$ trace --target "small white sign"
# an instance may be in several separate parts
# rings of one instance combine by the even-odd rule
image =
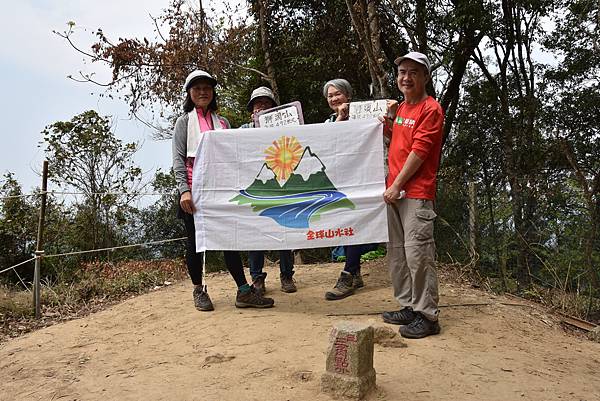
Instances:
[[[291,103],[276,107],[259,113],[255,118],[255,123],[256,127],[271,127],[290,126],[303,125],[303,117],[300,103],[296,101]]]
[[[349,104],[349,120],[358,119],[364,119],[375,118],[380,117],[386,115],[387,111],[387,99],[380,99],[380,100],[353,102]]]

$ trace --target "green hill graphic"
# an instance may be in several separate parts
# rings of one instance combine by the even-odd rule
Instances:
[[[283,226],[294,228],[307,228],[310,221],[318,221],[322,213],[340,208],[355,209],[355,205],[342,193],[338,191],[325,172],[325,166],[316,154],[312,153],[309,147],[306,147],[299,161],[290,177],[281,185],[275,174],[266,163],[263,164],[252,184],[229,201],[236,202],[240,205],[250,204],[253,211],[273,219]]]

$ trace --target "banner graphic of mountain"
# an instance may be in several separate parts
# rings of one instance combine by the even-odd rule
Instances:
[[[338,191],[325,173],[326,167],[319,158],[308,146],[303,148],[295,137],[282,136],[278,140],[273,141],[273,145],[265,150],[266,156],[265,161],[252,184],[229,201],[243,205],[250,205],[253,211],[262,216],[271,218],[280,225],[291,228],[309,228],[309,223],[319,220],[321,214],[340,208],[355,209],[355,205],[348,199],[344,193]]]

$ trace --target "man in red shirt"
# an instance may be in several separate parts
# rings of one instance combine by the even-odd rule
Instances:
[[[433,209],[436,190],[436,178],[440,157],[444,116],[440,104],[426,92],[426,85],[430,79],[430,65],[426,55],[416,52],[411,52],[395,60],[398,70],[397,84],[405,99],[399,104],[391,100],[388,105],[395,119],[386,121],[384,133],[391,138],[388,158],[389,168],[384,199],[388,206],[388,226],[389,232],[388,261],[394,294],[402,309],[383,313],[383,321],[401,325],[400,332],[404,338],[421,338],[441,332],[438,320],[438,283],[435,265],[435,245],[433,235],[433,225],[436,215]]]

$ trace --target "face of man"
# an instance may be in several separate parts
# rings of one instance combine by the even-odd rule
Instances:
[[[189,90],[190,96],[192,101],[196,107],[199,107],[205,110],[211,102],[213,98],[214,94],[213,86],[211,85],[210,81],[204,79],[200,79],[191,86]]]
[[[261,97],[255,98],[252,104],[253,111],[253,115],[261,111],[269,109],[275,106],[273,102],[270,98],[266,97]]]
[[[429,75],[426,71],[426,68],[421,64],[409,59],[407,59],[402,61],[398,67],[398,74],[397,81],[398,87],[403,94],[406,100],[410,102],[412,100],[420,100],[425,96],[426,92],[425,86],[429,80]]]

